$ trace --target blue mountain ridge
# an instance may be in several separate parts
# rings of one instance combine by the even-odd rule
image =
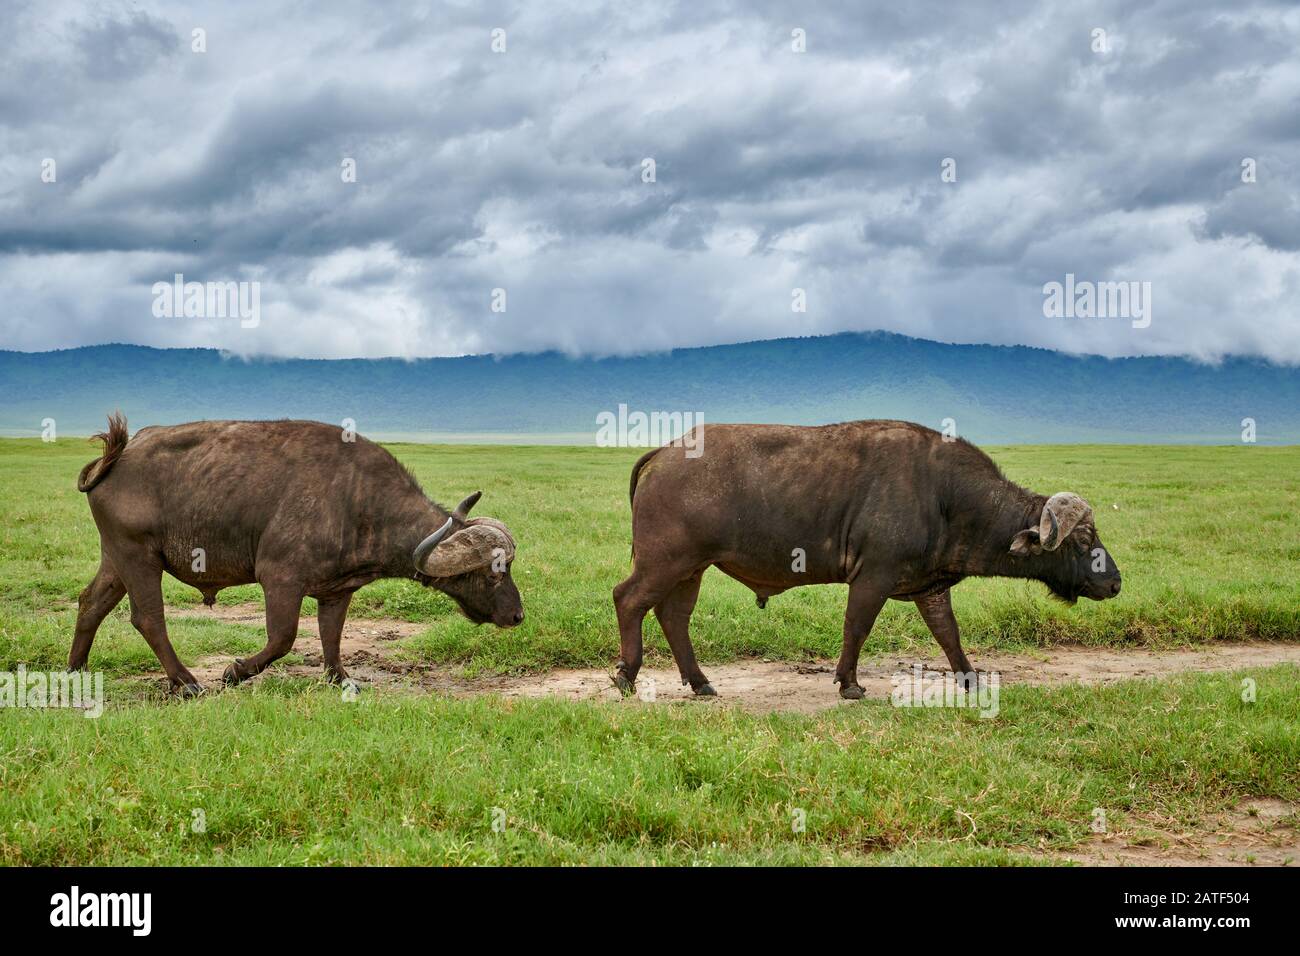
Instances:
[[[812,424],[861,418],[902,418],[940,428],[950,418],[961,436],[984,443],[1109,442],[1160,443],[1240,443],[1243,418],[1255,420],[1259,444],[1300,443],[1300,369],[1252,359],[1229,359],[1215,366],[1172,357],[1102,358],[1017,346],[953,345],[879,332],[770,340],[677,350],[633,357],[575,358],[555,353],[415,359],[244,359],[205,349],[158,349],[129,345],[104,345],[37,353],[0,351],[0,434],[40,435],[43,419],[54,418],[61,436],[102,431],[106,413],[121,408],[134,430],[144,425],[227,418],[306,418],[338,423],[350,418],[369,437],[419,440],[542,441],[594,444],[601,412],[690,412],[709,422],[737,421]]]

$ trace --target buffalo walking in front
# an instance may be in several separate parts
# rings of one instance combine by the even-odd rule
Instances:
[[[947,439],[932,429],[903,421],[861,421],[814,427],[738,424],[697,426],[689,441],[656,449],[638,459],[630,477],[634,571],[613,592],[622,646],[615,681],[630,694],[643,659],[642,622],[652,608],[668,641],[683,680],[699,695],[715,694],[695,657],[687,629],[705,570],[713,566],[754,590],[760,609],[772,595],[807,584],[848,584],[842,651],[835,674],[842,698],[862,698],[856,672],[861,649],[887,599],[913,601],[953,668],[970,682],[975,672],[961,646],[949,590],[967,576],[1022,578],[1042,581],[1055,596],[1071,603],[1082,597],[1103,601],[1120,593],[1121,575],[1097,534],[1090,505],[1075,493],[1037,494],[1008,481],[988,456],[964,440]]]

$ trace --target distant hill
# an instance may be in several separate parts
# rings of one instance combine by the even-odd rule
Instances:
[[[632,412],[698,412],[706,422],[742,421],[811,424],[859,418],[902,418],[941,428],[944,418],[954,419],[958,434],[980,443],[1082,442],[1239,443],[1243,417],[1256,420],[1259,443],[1300,443],[1300,369],[1234,359],[1214,367],[1179,359],[1078,357],[1032,348],[942,344],[883,332],[776,340],[692,349],[630,358],[572,359],[556,353],[407,360],[239,359],[211,350],[162,350],[120,344],[41,353],[0,352],[0,434],[39,435],[43,418],[54,418],[60,435],[87,434],[102,429],[106,412],[121,408],[135,429],[145,425],[220,418],[308,418],[337,423],[353,418],[359,431],[373,438],[596,442],[597,416],[626,404]]]

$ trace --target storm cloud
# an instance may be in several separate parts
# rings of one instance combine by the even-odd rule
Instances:
[[[1211,361],[1231,354],[1300,363],[1300,8],[1276,3],[879,3],[427,4],[410,13],[379,4],[260,3],[5,4],[0,20],[0,348],[38,350],[114,342],[287,356],[416,356],[547,350],[599,355],[878,328],[942,341],[1017,344],[1108,355],[1177,354]],[[1069,276],[1088,282],[1150,282],[1153,319],[1046,317],[1043,286]],[[153,286],[180,273],[190,282],[260,282],[261,320],[155,315]]]

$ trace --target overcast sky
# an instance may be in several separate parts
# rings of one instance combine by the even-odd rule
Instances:
[[[420,4],[403,16],[389,4],[350,2],[327,14],[306,3],[3,3],[0,12],[0,348],[36,350],[116,342],[290,356],[414,356],[558,349],[574,354],[607,354],[876,328],[944,341],[1016,344],[1107,354],[1249,355],[1300,363],[1300,8],[1251,0],[1016,4],[988,2],[790,3]],[[1044,316],[1044,285],[1070,273],[1079,281],[1150,282],[1152,321]],[[229,318],[156,316],[154,285],[181,272],[188,282],[260,282],[257,327]],[[805,289],[806,312],[793,311],[794,289]],[[505,311],[493,311],[493,289],[505,289]],[[355,160],[356,182],[344,182],[344,160]]]

